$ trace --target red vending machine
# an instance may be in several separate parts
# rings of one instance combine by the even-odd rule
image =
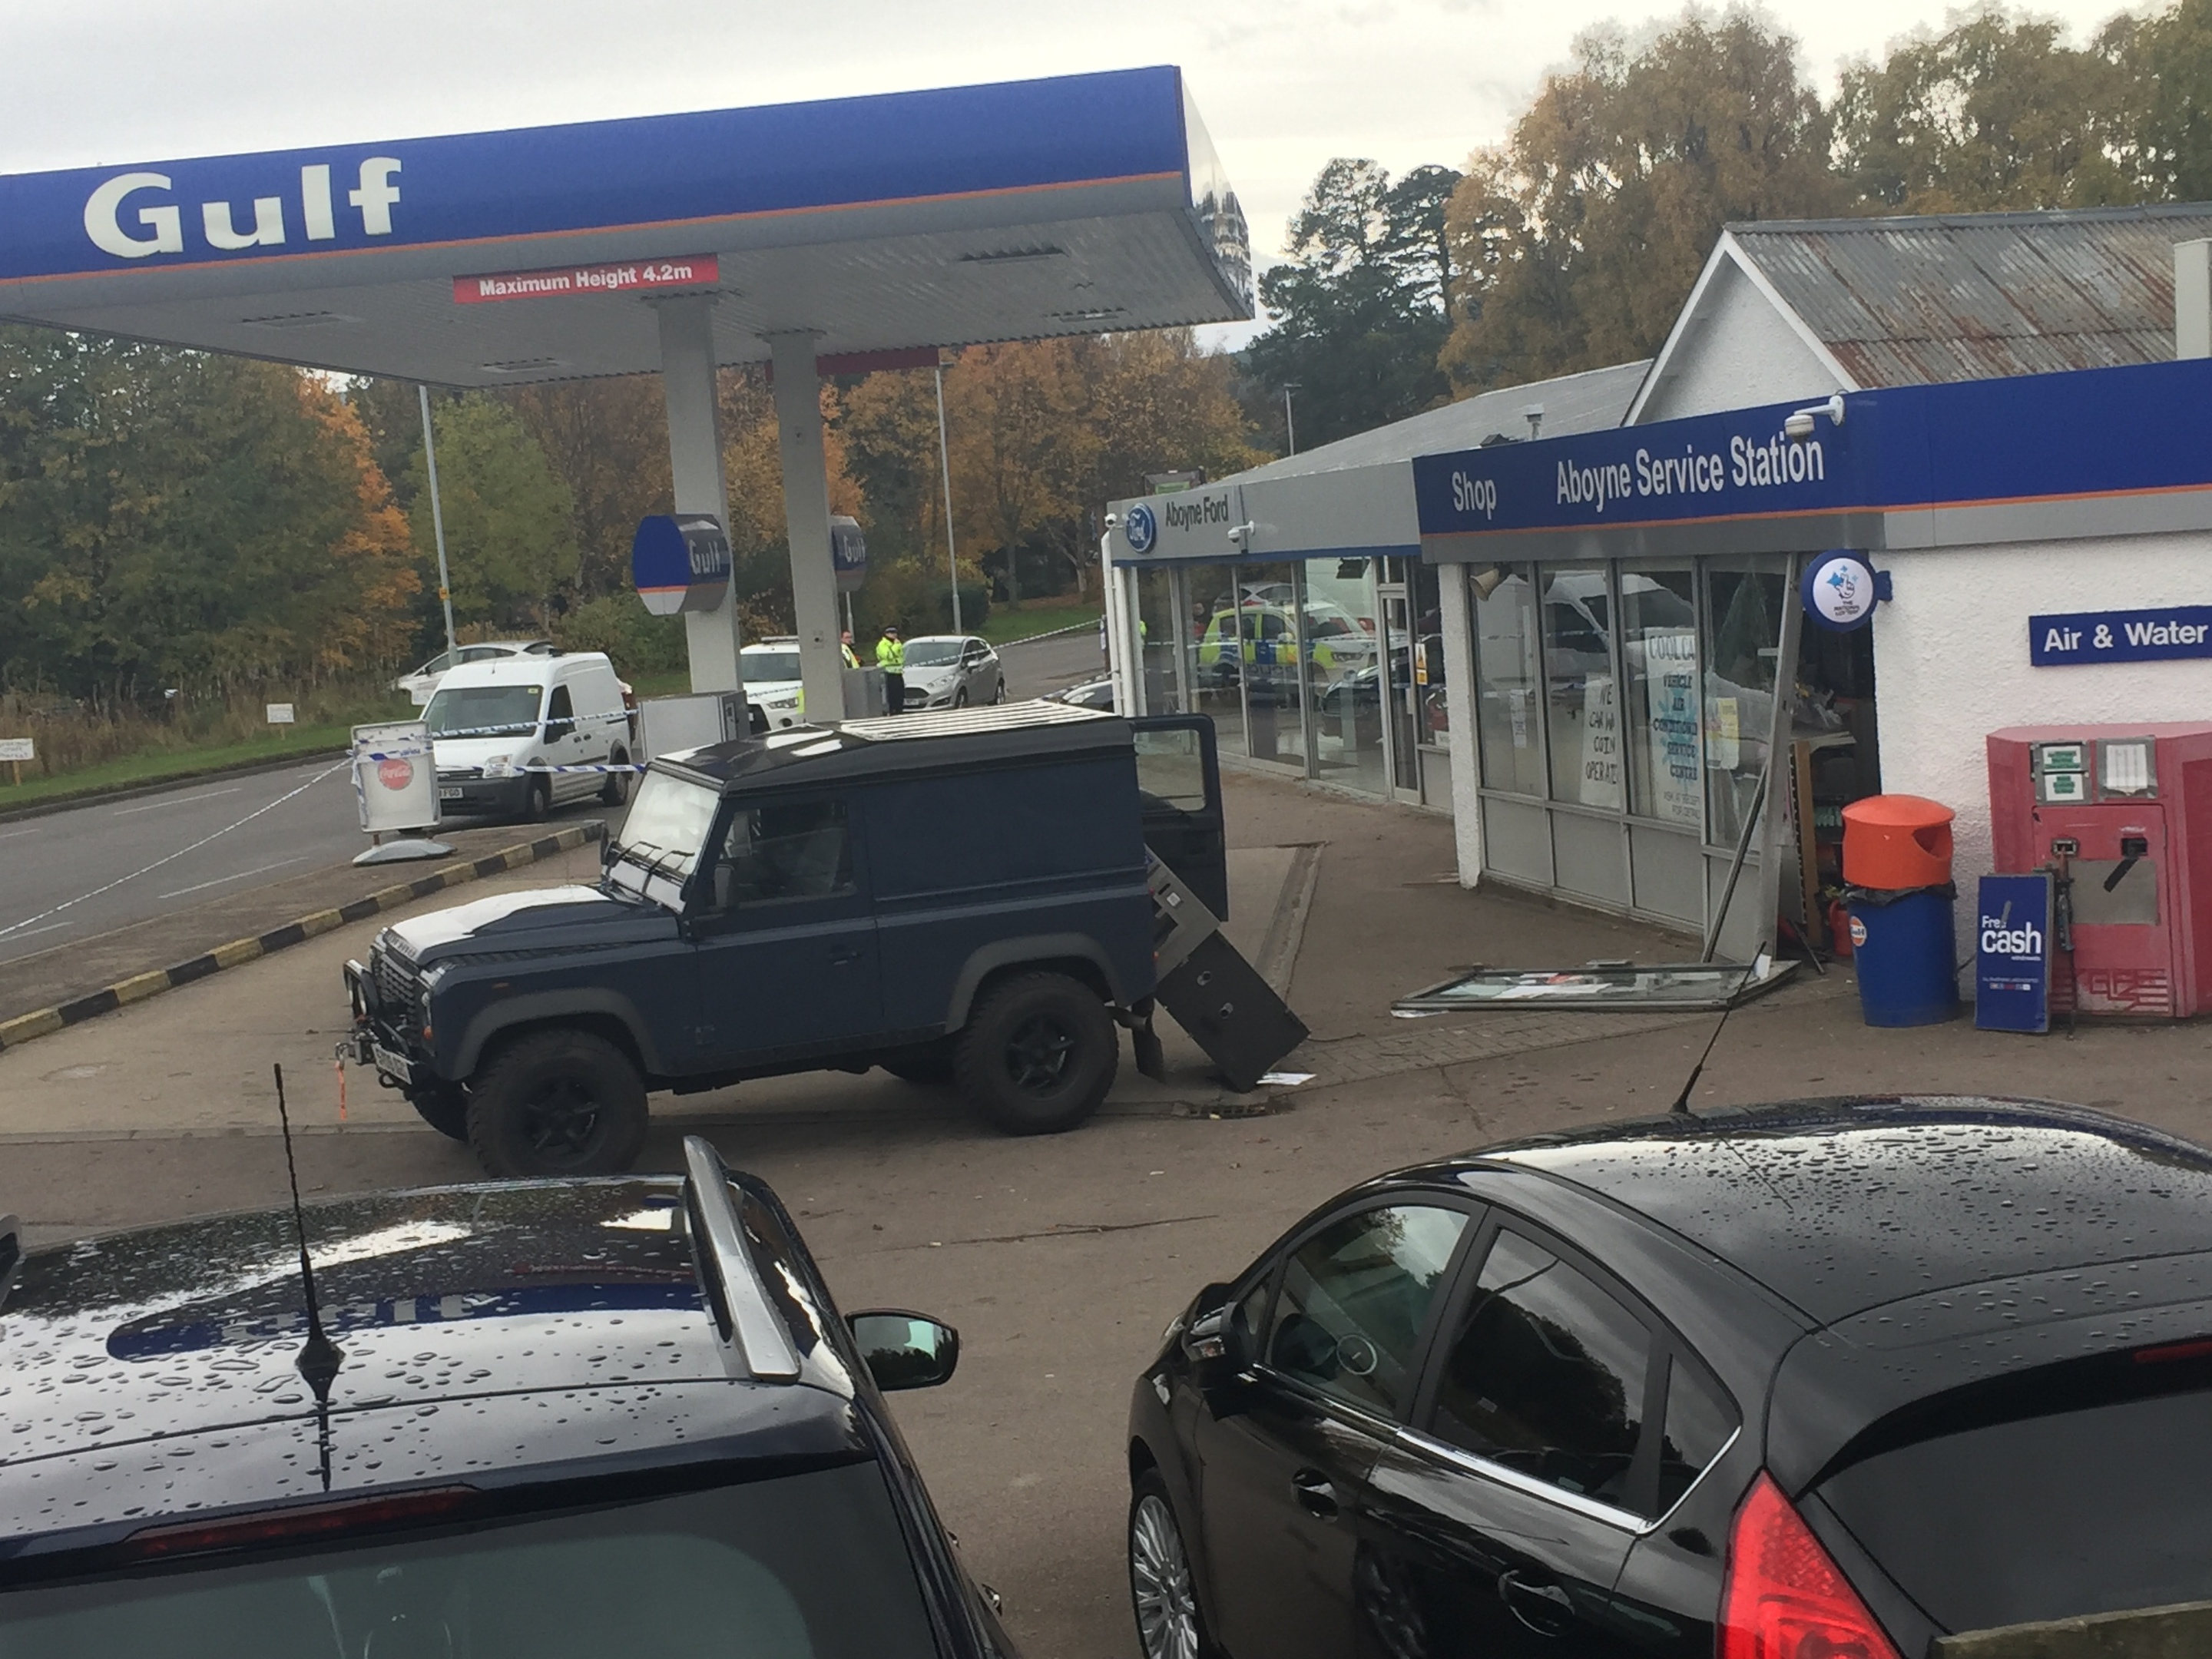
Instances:
[[[2027,726],[1997,731],[1987,738],[1996,872],[2001,874],[2052,871],[2057,879],[2051,1012],[2097,1017],[2167,1019],[2212,1011],[2212,723],[2160,723],[2141,726]]]

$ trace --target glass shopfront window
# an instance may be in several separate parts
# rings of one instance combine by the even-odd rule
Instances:
[[[1788,598],[1788,556],[1753,556],[1708,561],[1705,574],[1705,648],[1702,718],[1707,806],[1707,844],[1732,848],[1753,806],[1767,757],[1779,647],[1778,629]]]
[[[1686,560],[1674,565],[1625,565],[1619,578],[1622,648],[1627,681],[1624,720],[1632,814],[1694,830],[1704,823],[1694,570]]]
[[[1388,793],[1382,731],[1385,711],[1380,646],[1381,633],[1369,560],[1353,558],[1310,561],[1305,564],[1303,619],[1310,643],[1307,681],[1314,714],[1316,771],[1334,781],[1379,794]]]
[[[1528,566],[1512,566],[1474,606],[1476,679],[1475,719],[1483,784],[1492,789],[1540,797],[1545,792],[1540,697],[1539,628],[1534,585]]]
[[[1175,573],[1166,567],[1139,568],[1136,579],[1139,624],[1144,664],[1146,711],[1156,715],[1186,712],[1176,659],[1182,628],[1176,596]]]
[[[1219,744],[1225,750],[1243,750],[1244,735],[1241,646],[1237,611],[1238,568],[1233,566],[1206,566],[1189,568],[1185,580],[1190,610],[1187,641],[1194,711],[1212,717]]]
[[[1418,743],[1440,748],[1447,744],[1450,715],[1447,659],[1443,648],[1439,569],[1434,565],[1415,561],[1408,562],[1414,623],[1413,676],[1415,688]]]
[[[1243,649],[1248,752],[1252,758],[1304,768],[1304,643],[1300,631],[1296,568],[1287,563],[1240,567],[1240,635]]]
[[[1607,568],[1603,563],[1542,567],[1541,618],[1550,750],[1551,793],[1553,799],[1613,811],[1624,807],[1620,702],[1615,684]]]

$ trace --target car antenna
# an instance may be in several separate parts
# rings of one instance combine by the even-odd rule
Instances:
[[[319,1405],[326,1407],[331,1385],[343,1359],[343,1351],[331,1340],[323,1327],[305,1231],[304,1213],[300,1196],[281,1063],[272,1066],[290,1188],[292,1212],[295,1228],[307,1317],[308,1335],[295,1362],[297,1369],[313,1389]]]
[[[1690,1097],[1701,1075],[1703,1068],[1729,1017],[1765,957],[1766,943],[1762,940],[1728,1000],[1703,1051],[1692,1068],[1680,1093],[1668,1109],[1669,1115],[1690,1115]]]

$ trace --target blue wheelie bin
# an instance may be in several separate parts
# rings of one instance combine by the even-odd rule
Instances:
[[[1856,970],[1864,1021],[1869,1026],[1900,1027],[1939,1023],[1954,1017],[1959,1006],[1954,948],[1953,811],[1930,800],[1911,796],[1879,796],[1845,805],[1843,866]]]

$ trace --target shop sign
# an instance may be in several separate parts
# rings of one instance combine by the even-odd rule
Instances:
[[[1977,927],[1976,1024],[1979,1029],[2038,1033],[2047,1031],[2054,884],[2049,873],[1984,875],[1979,879]]]
[[[352,728],[352,769],[362,830],[377,834],[430,828],[440,823],[434,749],[425,721],[374,723]]]
[[[1239,485],[1197,486],[1153,496],[1129,506],[1114,533],[1115,559],[1203,559],[1228,562],[1251,553],[1243,486]]]
[[[2033,616],[2028,619],[2031,665],[2066,665],[2212,658],[2212,606],[2183,605],[2152,609]]]
[[[1836,632],[1854,631],[1869,625],[1878,602],[1889,597],[1890,580],[1886,573],[1876,573],[1863,556],[1845,550],[1820,555],[1809,561],[1801,580],[1801,601],[1806,615],[1818,625]]]
[[[867,573],[867,555],[863,532],[856,520],[846,515],[833,515],[830,520],[832,562],[836,592],[846,594],[860,591],[865,584]]]
[[[1846,440],[1850,429],[1819,417],[1812,435],[1794,441],[1783,429],[1791,410],[1780,405],[1628,428],[1416,459],[1413,466],[1421,533],[1427,536],[1705,520],[1716,518],[1846,511],[1858,505],[1863,490]]]

